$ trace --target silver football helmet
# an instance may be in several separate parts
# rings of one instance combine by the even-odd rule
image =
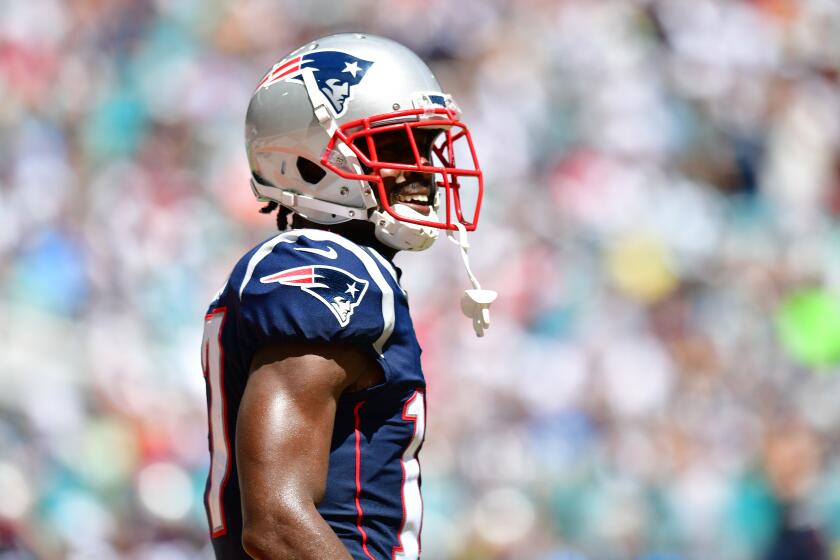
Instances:
[[[400,250],[421,250],[430,247],[441,230],[475,230],[481,204],[483,179],[468,130],[452,97],[443,91],[428,66],[408,48],[386,38],[363,34],[339,34],[311,41],[277,62],[260,82],[251,99],[246,116],[246,144],[254,194],[259,200],[276,202],[311,221],[322,224],[334,224],[351,220],[366,220],[374,223],[376,236],[382,243]]]

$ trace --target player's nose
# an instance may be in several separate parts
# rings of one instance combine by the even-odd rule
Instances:
[[[401,169],[381,169],[381,176],[386,179],[394,179],[394,184],[399,185],[409,180],[414,171],[409,171]]]
[[[394,178],[397,185],[400,184],[408,180],[413,174],[420,174],[424,172],[414,170],[410,170],[387,168],[380,169],[380,175],[384,178]],[[428,159],[421,156],[418,165],[425,166],[431,165]]]

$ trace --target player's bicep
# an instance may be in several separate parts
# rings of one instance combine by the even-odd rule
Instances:
[[[355,347],[332,344],[310,343],[265,347],[255,355],[238,414],[236,448],[243,514],[264,515],[274,510],[296,506],[295,500],[318,503],[324,493],[328,469],[330,447],[337,404],[342,392],[369,378],[372,368],[378,368],[367,355]]]
[[[300,348],[293,352],[269,348],[257,354],[241,403],[237,423],[236,452],[244,517],[280,513],[285,509],[299,507],[302,501],[318,501],[323,493],[327,472],[330,445],[337,400],[348,381],[348,373],[335,359],[319,354],[317,348]]]

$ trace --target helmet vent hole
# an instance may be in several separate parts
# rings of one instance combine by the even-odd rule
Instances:
[[[308,183],[312,184],[316,184],[322,180],[326,174],[326,171],[317,164],[303,157],[298,157],[296,163],[297,169],[302,179]]]
[[[284,160],[281,162],[281,166],[280,171],[281,175],[285,175],[286,169],[286,160]]]

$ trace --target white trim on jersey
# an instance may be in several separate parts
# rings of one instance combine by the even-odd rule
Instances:
[[[257,265],[267,256],[271,253],[276,245],[284,240],[281,233],[262,244],[250,259],[247,266],[245,275],[238,291],[240,301],[245,288],[249,282]]]
[[[393,264],[382,256],[379,252],[374,249],[370,247],[365,247],[366,250],[375,257],[378,262],[387,270],[388,270],[391,276],[404,295],[406,295],[406,293],[400,282]]]

